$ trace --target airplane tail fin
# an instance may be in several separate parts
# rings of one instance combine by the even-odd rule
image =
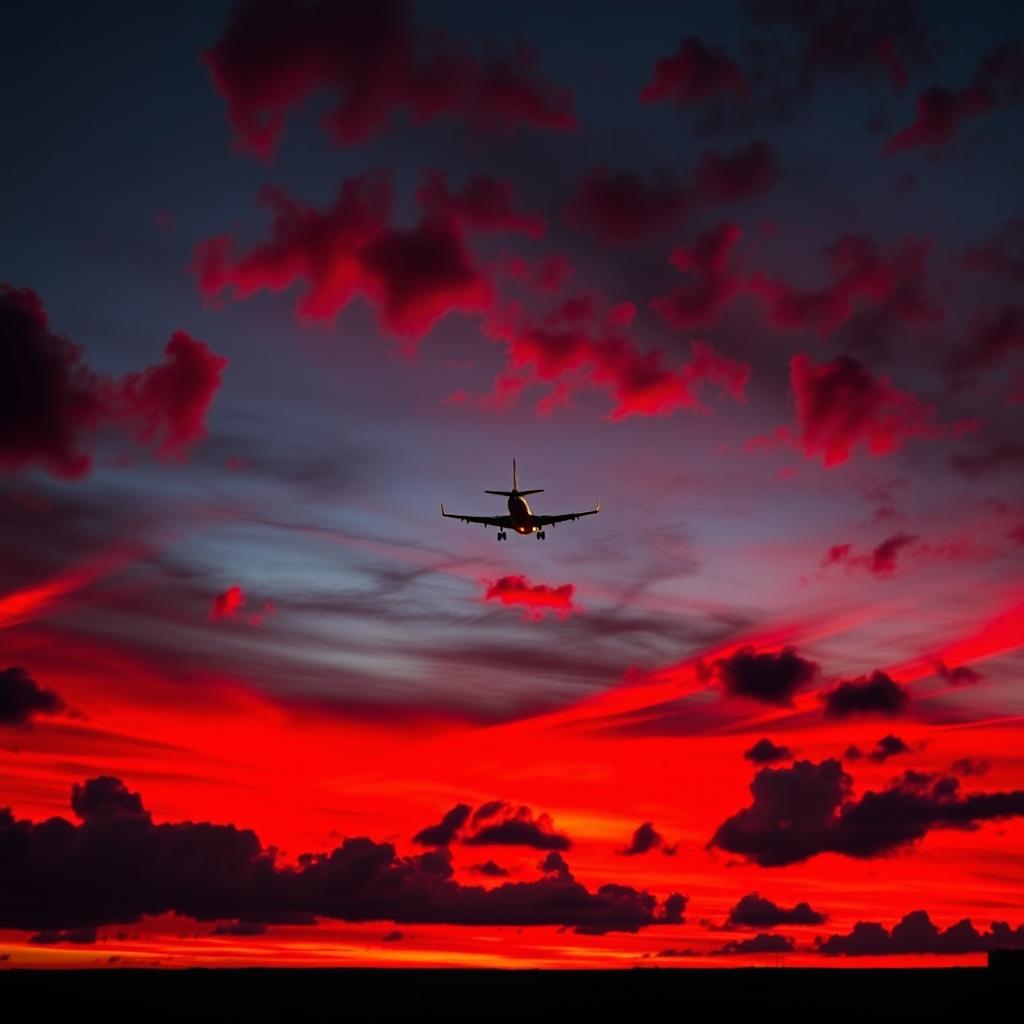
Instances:
[[[538,493],[542,493],[543,489],[520,490],[517,465],[515,457],[513,460],[513,488],[511,491],[491,490],[485,490],[484,493],[508,497],[519,495],[526,495]]]

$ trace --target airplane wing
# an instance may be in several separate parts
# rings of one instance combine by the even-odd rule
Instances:
[[[482,524],[486,526],[493,526],[498,528],[513,529],[513,523],[510,515],[498,516],[470,516],[448,513],[444,510],[443,503],[441,509],[442,516],[450,518],[455,518],[467,523],[474,524]]]
[[[600,503],[598,502],[594,510],[590,510],[559,515],[534,515],[533,519],[536,526],[542,527],[568,521],[572,521],[584,516],[596,514],[600,511]]]

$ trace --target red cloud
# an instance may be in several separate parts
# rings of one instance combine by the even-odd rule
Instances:
[[[291,0],[244,0],[235,7],[226,32],[203,57],[216,89],[228,105],[227,115],[242,148],[267,158],[275,151],[287,116],[315,92],[329,91],[338,101],[321,120],[324,128],[339,145],[362,142],[390,126],[396,113],[405,110],[416,123],[425,123],[445,114],[459,115],[477,129],[513,129],[523,124],[562,132],[577,127],[568,91],[538,77],[534,53],[521,44],[510,55],[481,59],[463,51],[437,33],[422,37],[413,27],[406,4],[395,0],[355,3],[337,0],[296,3]]]
[[[721,311],[740,291],[740,280],[729,277],[725,265],[732,249],[743,233],[736,224],[722,223],[715,228],[700,234],[692,247],[680,247],[673,250],[670,261],[681,272],[693,275],[688,283],[678,286],[671,293],[651,299],[651,306],[672,328],[679,329],[714,326]]]
[[[239,618],[243,609],[247,602],[247,598],[242,587],[235,585],[215,597],[210,608],[209,617],[211,621]],[[266,617],[274,613],[275,607],[271,601],[265,601],[261,611],[249,613],[246,617],[247,623],[252,626],[260,626]]]
[[[684,37],[675,55],[657,60],[653,80],[643,88],[640,94],[641,101],[648,104],[670,101],[682,106],[690,106],[718,96],[742,94],[746,88],[745,78],[739,66],[721,50],[710,49],[698,37]]]
[[[774,149],[766,142],[757,142],[726,155],[714,150],[706,152],[695,169],[692,184],[678,183],[666,174],[647,184],[639,175],[622,172],[614,174],[602,165],[590,171],[580,182],[564,209],[565,220],[572,228],[594,234],[608,244],[635,243],[673,229],[693,210],[715,204],[735,202],[757,197],[767,191],[777,179],[780,167]]]
[[[515,208],[515,189],[511,184],[483,175],[470,179],[459,194],[451,193],[444,173],[436,172],[430,175],[418,193],[419,204],[429,213],[451,216],[467,226],[478,230],[520,232],[536,239],[544,235],[547,228],[547,221],[538,214],[517,212]]]
[[[922,147],[940,148],[950,142],[964,121],[1020,101],[1024,81],[1024,50],[1020,43],[1004,44],[990,52],[981,62],[970,83],[959,92],[940,87],[930,87],[917,98],[917,117],[914,122],[891,137],[886,146],[887,154]]]
[[[15,471],[38,464],[56,476],[75,480],[91,470],[92,459],[88,449],[99,426],[112,424],[146,444],[155,443],[160,456],[181,456],[189,445],[206,434],[204,420],[227,360],[213,353],[205,344],[180,331],[171,336],[164,363],[115,379],[96,374],[83,362],[83,348],[51,330],[43,303],[34,291],[0,285],[0,409],[0,468]]]
[[[919,537],[904,532],[900,532],[888,538],[866,554],[854,554],[851,544],[835,545],[829,549],[822,561],[823,567],[841,563],[849,568],[863,568],[874,576],[881,578],[892,576],[897,571],[899,554],[918,543]]]
[[[530,584],[523,574],[503,577],[488,584],[483,601],[497,601],[507,605],[522,605],[524,612],[524,618],[540,620],[549,609],[561,618],[579,610],[573,603],[575,588],[573,584],[565,584],[554,588],[544,584]]]
[[[188,446],[206,435],[205,418],[214,395],[220,384],[220,376],[228,360],[215,354],[205,344],[178,330],[165,347],[165,362],[143,371],[126,375],[118,384],[116,404],[126,424],[131,426],[139,441],[145,444],[156,442],[158,453],[163,456],[181,457]]]
[[[832,285],[819,289],[798,289],[783,281],[759,275],[752,279],[749,286],[765,300],[768,323],[779,329],[812,328],[826,334],[838,329],[852,316],[856,299],[869,299],[883,306],[889,315],[907,324],[929,324],[942,314],[927,302],[925,287],[926,263],[931,243],[927,240],[907,239],[883,251],[872,239],[863,236],[845,235],[825,250],[826,261],[833,280]]]
[[[981,313],[976,316],[971,324],[967,342],[953,351],[948,362],[949,369],[955,373],[970,373],[986,369],[999,363],[1015,351],[1024,351],[1024,306],[1008,305],[994,311]]]
[[[631,304],[615,306],[601,322],[599,305],[592,296],[571,298],[539,320],[530,320],[516,304],[489,319],[486,330],[492,339],[504,341],[508,350],[508,369],[497,381],[489,404],[499,407],[513,404],[525,387],[536,382],[550,384],[553,389],[538,402],[538,412],[545,415],[570,402],[575,391],[585,387],[608,391],[616,403],[608,418],[614,421],[634,415],[668,415],[680,409],[705,411],[695,392],[696,384],[708,381],[738,401],[744,401],[750,366],[720,355],[701,340],[691,343],[691,359],[677,370],[665,366],[661,349],[639,352],[630,338],[623,333],[633,316]]]
[[[245,604],[245,597],[243,589],[237,585],[231,587],[226,591],[216,596],[213,601],[210,611],[210,620],[214,621],[226,618],[233,618]]]
[[[934,422],[934,409],[911,394],[898,390],[885,378],[876,378],[859,362],[845,355],[815,366],[807,354],[798,354],[790,361],[791,387],[797,413],[799,445],[808,458],[820,457],[826,468],[848,461],[854,448],[862,444],[871,455],[883,455],[896,450],[912,438],[934,438],[949,432]],[[960,424],[953,432],[964,429]]]
[[[260,198],[275,213],[270,240],[256,245],[245,255],[235,258],[232,239],[222,235],[199,245],[191,270],[198,276],[200,292],[211,299],[229,290],[240,300],[264,288],[278,292],[301,280],[309,287],[296,305],[299,317],[331,321],[358,295],[375,306],[382,330],[413,341],[428,333],[439,319],[454,311],[482,311],[491,304],[491,287],[476,267],[457,220],[445,214],[425,215],[417,226],[406,230],[388,227],[392,192],[386,175],[368,174],[344,182],[334,203],[323,212],[289,197],[281,188],[264,188]]]

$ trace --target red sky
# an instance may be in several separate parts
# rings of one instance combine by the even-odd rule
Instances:
[[[846,3],[642,11],[483,11],[459,5],[242,2],[169,19],[119,3],[94,18],[19,13],[3,56],[20,84],[0,264],[0,801],[0,956],[8,966],[259,964],[533,966],[978,964],[994,945],[1024,946],[1024,700],[1024,437],[1020,101],[1024,93],[1024,24],[995,4],[982,20],[908,3],[858,4],[854,33]],[[499,515],[514,456],[536,512],[602,511],[535,540],[441,519],[437,511]]]

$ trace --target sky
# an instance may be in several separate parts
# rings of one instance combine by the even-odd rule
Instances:
[[[1024,213],[1024,18],[1009,4],[768,0],[719,4],[241,2],[19,5],[0,39],[0,99],[9,139],[0,198],[0,880],[0,967],[259,965],[548,967],[974,965],[994,946],[1024,946]],[[536,513],[601,512],[496,545],[494,531],[439,515],[501,515],[514,457]]]

